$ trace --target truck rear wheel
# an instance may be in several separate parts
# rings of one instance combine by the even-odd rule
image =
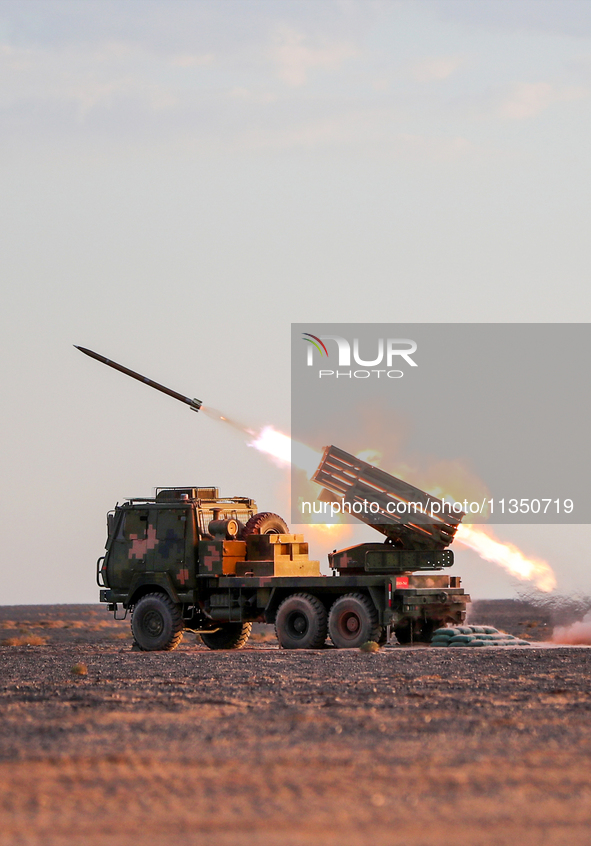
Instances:
[[[380,641],[381,629],[377,610],[369,598],[361,594],[346,594],[335,601],[330,610],[328,625],[330,637],[335,647],[340,648],[358,648],[364,643],[370,641]]]
[[[277,639],[281,647],[285,649],[317,649],[322,647],[326,639],[327,633],[327,613],[325,607],[317,597],[306,594],[293,594],[284,600],[278,608],[275,625]]]
[[[175,649],[182,639],[184,627],[180,607],[176,604],[164,593],[156,592],[144,595],[140,598],[133,609],[131,624],[131,628],[136,644],[144,651],[170,651]]]
[[[246,524],[242,533],[243,538],[253,534],[288,534],[289,530],[287,525],[283,519],[278,515],[270,512],[261,512],[252,516]]]
[[[216,650],[234,650],[243,648],[247,641],[250,635],[252,627],[252,623],[228,623],[220,626],[217,631],[209,633],[201,633],[200,636],[203,642],[209,649]]]

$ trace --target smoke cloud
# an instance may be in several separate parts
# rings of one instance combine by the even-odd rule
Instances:
[[[589,610],[582,619],[569,625],[555,627],[552,638],[553,642],[568,645],[591,645],[591,610]]]

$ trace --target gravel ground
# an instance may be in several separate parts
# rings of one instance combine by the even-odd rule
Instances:
[[[188,636],[176,653],[131,653],[127,624],[103,625],[104,611],[96,619],[80,606],[3,609],[0,615],[0,705],[0,844],[117,846],[137,843],[233,846],[317,846],[446,846],[461,841],[476,846],[538,846],[545,844],[587,846],[591,841],[591,653],[588,648],[388,648],[374,654],[346,650],[286,651],[277,649],[261,629],[251,647],[240,652],[209,652]],[[6,643],[21,638],[46,638],[42,644]],[[87,675],[73,675],[74,664],[85,663]]]

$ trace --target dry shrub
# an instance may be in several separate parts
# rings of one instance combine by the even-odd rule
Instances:
[[[0,645],[9,646],[39,646],[47,643],[47,638],[29,633],[11,637],[5,639],[0,642]]]
[[[0,629],[15,629],[17,628],[19,624],[15,621],[11,620],[8,620],[0,622]]]
[[[39,622],[38,626],[44,628],[53,629],[64,628],[66,625],[65,621],[61,620],[44,620]]]
[[[88,669],[86,663],[80,662],[73,665],[71,669],[71,674],[79,676],[86,676],[88,673]]]
[[[375,653],[380,651],[380,648],[377,642],[373,641],[367,641],[359,647],[360,651],[368,653]]]

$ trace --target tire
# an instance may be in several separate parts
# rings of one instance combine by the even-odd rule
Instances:
[[[322,647],[326,639],[327,633],[327,613],[325,607],[317,597],[306,594],[293,594],[285,599],[278,608],[275,624],[276,636],[281,647],[285,649],[318,649]]]
[[[250,635],[252,628],[252,623],[228,623],[222,625],[217,631],[209,633],[201,633],[200,636],[204,644],[211,650],[236,650],[244,647]]]
[[[380,642],[381,629],[377,610],[369,598],[361,594],[347,594],[340,597],[335,601],[330,610],[328,625],[330,637],[335,647],[340,648],[357,648],[368,641]]]
[[[242,539],[253,534],[289,534],[289,529],[286,523],[279,515],[268,512],[261,512],[252,516],[246,524],[242,532]]]
[[[176,604],[165,593],[156,592],[145,595],[139,599],[132,612],[131,629],[136,643],[142,651],[170,651],[175,649],[182,639],[184,626],[180,607]]]

